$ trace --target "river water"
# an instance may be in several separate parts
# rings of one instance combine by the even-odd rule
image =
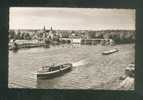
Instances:
[[[39,48],[23,49],[19,50],[16,52],[9,51],[9,87],[12,88],[27,88],[58,89],[88,89],[99,85],[99,84],[107,82],[117,77],[118,77],[124,73],[124,70],[127,64],[132,62],[133,60],[134,62],[134,49],[132,49],[133,45],[124,45],[122,46],[117,46],[116,48],[120,49],[120,52],[118,52],[109,56],[104,57],[101,53],[103,51],[107,49],[111,49],[111,47],[97,46],[84,46],[78,47],[64,46],[58,46],[50,48]],[[72,63],[73,65],[72,71],[64,74],[64,75],[51,79],[42,80],[38,79],[37,78],[35,73],[41,66],[50,65],[54,63],[55,64]]]

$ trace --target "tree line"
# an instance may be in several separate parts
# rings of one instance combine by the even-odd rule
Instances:
[[[26,40],[31,40],[32,38],[32,37],[29,33],[23,32],[23,33],[19,31],[18,31],[16,35],[16,32],[14,30],[10,30],[9,33],[9,39],[16,39],[23,40],[21,39]]]
[[[90,31],[84,30],[86,31],[62,31],[64,32],[60,31],[59,34],[59,36],[54,36],[56,37],[52,40],[60,42],[58,41],[59,39],[57,38],[69,38],[80,37],[86,39],[94,39],[98,38],[103,39],[110,39],[114,40],[114,42],[118,44],[123,43],[134,43],[135,41],[135,31],[133,30],[110,30],[94,31]],[[36,32],[33,34],[31,34],[27,32],[22,32],[18,31],[17,34],[14,30],[10,30],[9,33],[9,39],[17,39],[21,40],[21,39],[25,40],[29,40],[33,39],[33,38],[35,35],[35,33],[37,37],[41,38],[43,37],[43,33],[36,33]],[[61,41],[64,43],[67,41]],[[71,35],[75,34],[74,35],[74,36]],[[57,30],[56,32],[58,32]],[[69,41],[68,42],[69,44]]]

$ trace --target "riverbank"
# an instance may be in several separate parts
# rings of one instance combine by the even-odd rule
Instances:
[[[44,43],[43,41],[31,40],[16,40],[14,43],[16,43],[17,46],[16,49],[29,48],[42,47],[47,47],[48,49],[49,45],[49,44]],[[9,50],[13,50],[14,48],[13,47],[13,42],[10,42],[9,45]]]

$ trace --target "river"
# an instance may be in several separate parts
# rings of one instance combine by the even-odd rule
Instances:
[[[64,46],[57,46],[50,48],[39,48],[21,49],[16,52],[9,51],[9,87],[12,88],[31,88],[52,89],[88,89],[99,85],[99,84],[107,82],[124,74],[124,70],[127,65],[128,64],[134,61],[134,52],[133,45],[123,45],[119,46],[114,46],[120,50],[121,51],[108,56],[104,56],[100,54],[105,50],[113,48],[114,47],[108,46],[109,47],[101,46],[82,46],[78,47]],[[35,73],[41,66],[50,65],[54,63],[55,64],[72,63],[73,65],[72,71],[64,74],[64,75],[51,79],[42,80],[38,79],[37,78]]]

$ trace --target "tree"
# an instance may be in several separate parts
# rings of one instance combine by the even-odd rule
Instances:
[[[88,37],[92,39],[96,37],[96,33],[94,32],[90,32],[89,30],[88,35]]]
[[[25,40],[30,40],[31,38],[29,33],[25,33],[23,37]]]
[[[16,39],[16,34],[14,30],[10,30],[9,33],[9,39]]]
[[[18,32],[16,36],[16,39],[22,39],[21,36],[22,33],[20,32]]]

